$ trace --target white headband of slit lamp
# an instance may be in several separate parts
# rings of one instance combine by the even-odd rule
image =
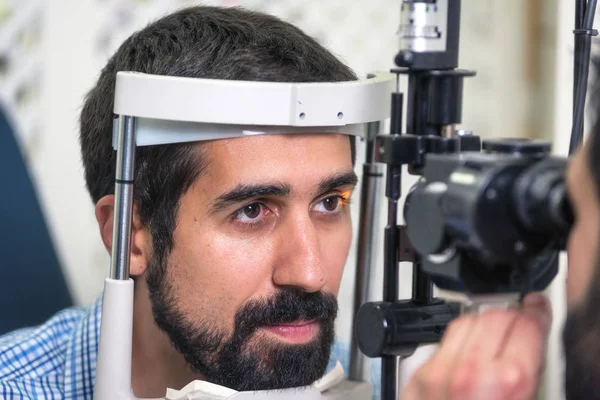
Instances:
[[[310,133],[339,133],[361,136],[365,134],[364,123],[382,121],[390,117],[391,94],[395,89],[395,76],[390,73],[375,73],[366,79],[342,82],[292,83],[222,80],[154,75],[131,72],[118,72],[115,92],[114,113],[120,116],[136,117],[136,145],[142,146],[230,138],[262,134]],[[118,118],[113,131],[118,132]],[[116,149],[116,134],[112,144]]]

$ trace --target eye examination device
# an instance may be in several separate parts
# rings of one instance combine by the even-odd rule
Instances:
[[[388,223],[384,232],[384,269],[383,302],[355,302],[355,344],[361,353],[373,358],[381,358],[381,400],[398,399],[398,360],[411,356],[419,345],[439,343],[449,322],[464,312],[519,302],[528,292],[545,290],[558,273],[558,255],[564,249],[574,219],[565,181],[568,158],[551,154],[551,144],[542,141],[521,139],[483,140],[468,130],[455,128],[461,122],[463,79],[475,76],[475,71],[458,69],[461,0],[403,0],[400,5],[399,50],[395,58],[396,68],[391,72],[408,77],[406,127],[402,125],[403,93],[393,93],[390,134],[377,135],[374,141],[374,161],[386,164],[386,196],[388,200]],[[583,137],[583,116],[587,87],[591,40],[598,33],[592,28],[597,1],[575,0],[576,9],[573,98],[573,122],[569,155],[579,147]],[[398,300],[399,262],[413,263],[412,298]],[[397,223],[403,166],[419,180],[406,194],[403,210],[404,226]],[[350,372],[360,371],[361,358],[353,347]],[[434,297],[434,286],[443,290],[439,298]],[[367,279],[367,274],[356,279]]]

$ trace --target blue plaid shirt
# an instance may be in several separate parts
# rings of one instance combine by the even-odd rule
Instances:
[[[5,400],[14,399],[43,399],[47,400],[64,399],[91,400],[93,397],[102,305],[101,296],[89,307],[77,307],[63,310],[39,327],[22,329],[0,337],[0,398]],[[335,361],[339,360],[347,371],[348,355],[347,346],[342,346],[338,343],[333,348],[329,369],[335,365]],[[379,390],[375,389],[373,399],[377,399]],[[373,381],[378,387],[378,377]],[[378,371],[374,371],[378,375]]]
[[[2,399],[92,399],[94,385],[101,313],[101,298],[98,298],[92,306],[69,308],[58,313],[44,324],[38,327],[22,329],[0,337],[0,394]]]

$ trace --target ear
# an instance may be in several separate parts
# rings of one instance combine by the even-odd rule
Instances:
[[[152,242],[150,232],[142,225],[137,208],[134,204],[131,228],[130,269],[130,275],[137,276],[143,274],[148,267],[152,249]],[[95,206],[95,215],[99,228],[101,237],[106,249],[110,254],[112,250],[113,240],[114,202],[114,195],[107,195],[100,199]]]

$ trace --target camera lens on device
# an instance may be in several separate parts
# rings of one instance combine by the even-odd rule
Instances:
[[[519,179],[515,186],[513,196],[516,206],[519,219],[526,229],[536,234],[548,234],[554,236],[565,236],[569,233],[573,220],[573,213],[564,178],[567,162],[563,159],[550,158],[535,165],[524,173]]]

